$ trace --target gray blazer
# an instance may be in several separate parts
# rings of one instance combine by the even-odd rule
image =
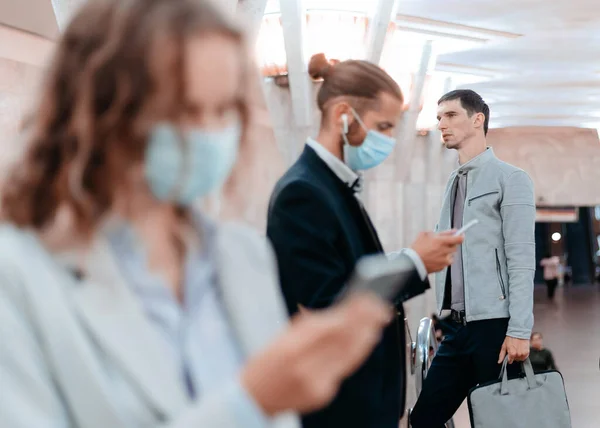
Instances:
[[[198,400],[191,402],[187,397],[178,372],[164,356],[159,345],[160,338],[142,311],[141,306],[122,279],[104,239],[97,237],[86,257],[81,256],[86,275],[83,281],[76,281],[62,255],[51,254],[44,249],[35,235],[8,225],[1,225],[0,232],[0,427],[47,428],[243,428],[233,416],[241,395],[249,399],[236,378],[224,381],[221,390],[201,393]],[[224,225],[219,228],[217,240],[218,276],[230,322],[246,358],[266,346],[287,324],[287,314],[281,300],[273,255],[265,239],[242,226]],[[300,426],[296,415],[284,414],[268,423],[269,428],[295,428]]]
[[[453,200],[453,184],[459,171],[467,174],[466,200],[463,215],[463,225],[474,219],[480,220],[478,224],[466,232],[464,242],[461,247],[463,263],[466,321],[500,318],[510,318],[507,335],[518,338],[529,339],[533,325],[533,292],[535,267],[535,219],[536,211],[533,182],[524,171],[500,160],[495,155],[490,147],[485,152],[463,165],[450,176],[446,189],[439,222],[437,227],[440,231],[450,229]],[[436,294],[440,313],[444,299],[445,286],[448,268],[436,274]]]

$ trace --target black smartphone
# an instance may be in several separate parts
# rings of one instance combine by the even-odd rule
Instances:
[[[386,255],[380,254],[362,257],[357,263],[353,273],[344,291],[339,295],[338,301],[349,295],[356,292],[367,291],[373,293],[382,299],[391,303],[396,302],[403,293],[405,287],[409,284],[409,280],[415,272],[415,268],[413,262],[407,257],[399,257],[390,260]]]

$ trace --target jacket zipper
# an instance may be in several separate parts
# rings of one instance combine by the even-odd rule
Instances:
[[[498,250],[496,247],[495,252],[496,262],[496,266],[497,274],[501,289],[502,293],[501,300],[507,299],[506,298],[506,293],[504,283],[501,274],[500,263],[498,254]]]
[[[468,200],[468,206],[470,206],[473,200],[475,200],[488,195],[499,193],[497,190],[496,191],[492,191],[479,195]]]
[[[467,300],[466,296],[465,275],[465,269],[464,256],[466,252],[466,241],[463,241],[460,247],[461,255],[461,260],[462,270],[461,268],[462,279],[463,295],[465,311],[465,320],[467,317]],[[465,200],[467,200],[468,188],[468,173],[465,173]],[[463,201],[462,225],[466,224],[464,221],[465,215],[465,205]],[[470,205],[470,200],[467,204]]]

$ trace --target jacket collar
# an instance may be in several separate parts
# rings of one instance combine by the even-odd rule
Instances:
[[[354,183],[350,183],[346,182],[337,174],[330,167],[319,155],[312,146],[307,144],[301,157],[301,161],[307,163],[313,172],[320,174],[318,180],[322,178],[326,179],[328,178],[329,182],[325,183],[328,187],[334,186],[334,194],[349,201],[352,206],[359,209],[353,213],[357,216],[356,221],[364,223],[372,240],[372,244],[377,252],[383,252],[383,248],[377,233],[368,214],[357,197],[357,193],[362,185],[362,176],[359,174],[356,175],[357,178]],[[311,178],[315,176],[311,173]]]
[[[480,154],[464,164],[459,166],[455,173],[461,174],[480,168],[488,162],[493,159],[495,159],[495,155],[491,147],[487,147],[485,151]]]
[[[360,175],[351,169],[342,161],[335,156],[326,149],[318,142],[312,138],[309,137],[306,142],[306,145],[312,149],[316,154],[340,180],[350,187],[354,185],[357,181],[360,181]]]
[[[363,182],[362,175],[354,172],[348,168],[346,172],[342,174],[332,168],[330,164],[326,162],[320,154],[310,145],[306,143],[301,159],[305,162],[314,170],[319,170],[320,176],[326,176],[335,181],[336,185],[346,190],[348,194],[352,196],[362,188]],[[355,181],[351,181],[352,178]]]

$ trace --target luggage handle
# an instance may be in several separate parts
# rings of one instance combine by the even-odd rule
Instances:
[[[528,358],[520,364],[524,373],[525,373],[528,385],[528,389],[533,389],[541,385],[538,382],[535,377],[534,371],[529,358]],[[499,378],[501,379],[501,395],[508,395],[508,379],[507,372],[508,356],[506,356],[503,362]]]

